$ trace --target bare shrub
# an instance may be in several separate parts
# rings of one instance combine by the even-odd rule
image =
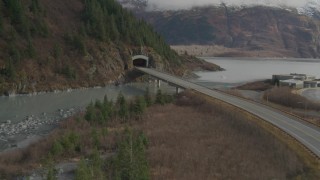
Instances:
[[[209,102],[189,92],[186,92],[179,95],[176,103],[165,106],[152,107],[148,110],[143,122],[142,128],[146,133],[150,142],[148,150],[149,161],[151,170],[151,179],[289,179],[299,177],[306,177],[306,167],[298,156],[290,149],[270,134],[263,130],[254,123],[248,120],[244,114],[237,112],[218,103]]]
[[[263,91],[264,91],[272,88],[273,86],[271,82],[271,80],[263,80],[265,81],[260,81],[248,83],[240,86],[238,87],[236,87],[236,89],[245,90]]]
[[[297,94],[293,94],[291,89],[288,87],[276,87],[268,91],[264,94],[264,99],[278,104],[283,105],[288,107],[305,109],[316,110],[320,110],[320,104],[318,103],[313,102],[304,97]]]

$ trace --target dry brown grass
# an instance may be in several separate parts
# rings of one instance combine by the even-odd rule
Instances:
[[[298,108],[302,109],[315,110],[319,111],[320,109],[320,104],[309,100],[306,98],[297,94],[292,93],[292,89],[291,89],[287,87],[276,87],[268,91],[264,94],[264,99],[287,107]]]
[[[142,129],[149,138],[148,154],[151,172],[151,179],[290,179],[294,178],[315,179],[315,175],[319,173],[314,164],[304,163],[300,157],[304,157],[305,150],[299,145],[293,147],[294,141],[287,146],[283,142],[288,140],[282,136],[278,140],[272,135],[256,124],[247,114],[218,101],[208,101],[188,92],[179,96],[175,104],[163,106],[154,106],[150,108],[140,121],[131,121],[135,128]],[[98,133],[103,131],[102,126],[89,125],[87,121],[77,121],[76,117],[62,123],[60,129],[51,134],[48,138],[42,140],[26,149],[2,154],[0,156],[0,179],[9,179],[19,174],[27,174],[34,169],[45,165],[53,142],[60,137],[73,131],[79,134],[81,142],[81,152],[69,152],[53,158],[57,161],[75,159],[91,154],[95,148],[91,133],[94,128]],[[109,125],[107,136],[99,136],[100,145],[99,150],[106,153],[115,151],[118,134],[125,126],[112,120]],[[297,149],[299,155],[290,149]]]
[[[308,176],[308,168],[298,156],[288,147],[272,135],[268,133],[254,123],[247,120],[245,115],[238,112],[228,111],[231,109],[221,104],[208,102],[194,95],[186,94],[180,96],[176,105],[171,104],[166,106],[152,107],[145,116],[142,127],[149,138],[150,143],[148,152],[151,169],[152,179],[289,179],[298,177],[302,177],[312,179],[312,176]]]
[[[80,117],[71,118],[61,123],[60,128],[55,130],[48,136],[35,143],[24,149],[6,152],[0,154],[0,179],[16,179],[17,176],[22,175],[27,175],[33,170],[37,168],[43,167],[47,165],[48,161],[52,161],[58,162],[66,160],[67,161],[73,159],[80,159],[80,157],[85,157],[91,154],[96,148],[94,140],[92,137],[92,132],[95,131],[99,134],[98,138],[100,143],[98,148],[102,153],[106,153],[113,152],[115,148],[116,144],[117,137],[117,133],[123,131],[123,126],[118,123],[114,122],[110,122],[110,126],[108,129],[108,133],[105,137],[102,132],[105,130],[106,126],[96,125],[91,125],[86,121],[81,119],[82,116],[80,116],[81,121],[77,120]],[[81,151],[64,151],[62,155],[52,156],[50,154],[53,145],[55,141],[71,133],[71,132],[75,132],[79,136]]]
[[[270,81],[271,80],[264,80],[266,81],[261,81],[253,82],[242,85],[238,87],[236,87],[236,89],[245,90],[263,91],[264,91],[272,88],[273,86]]]

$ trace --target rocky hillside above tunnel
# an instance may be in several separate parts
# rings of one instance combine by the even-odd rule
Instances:
[[[222,6],[216,7],[210,7],[194,8],[190,10],[168,11],[146,12],[140,11],[136,11],[136,15],[141,18],[152,24],[159,33],[163,35],[167,42],[173,45],[207,45],[214,46],[225,49],[210,55],[221,56],[254,56],[277,57],[292,57],[315,58],[320,57],[320,40],[319,21],[304,15],[298,14],[296,10],[267,7],[249,7],[239,8]]]
[[[148,54],[156,68],[162,69],[180,75],[185,73],[189,62],[173,51],[159,34],[154,31],[152,27],[143,21],[137,19],[114,0],[16,0],[0,0],[0,95],[5,94],[60,90],[72,88],[99,86],[121,79],[132,66],[131,56],[140,53],[143,46],[143,53]],[[204,62],[194,59],[195,64],[199,63],[201,67]],[[216,66],[209,65],[214,69],[220,69]]]

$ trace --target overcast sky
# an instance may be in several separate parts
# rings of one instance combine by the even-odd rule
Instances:
[[[147,0],[149,1],[149,5],[155,4],[157,8],[162,9],[185,9],[196,6],[210,5],[215,4],[220,4],[223,2],[229,5],[266,5],[270,6],[277,5],[285,5],[291,7],[300,7],[304,6],[307,2],[312,1],[320,1],[320,0]]]

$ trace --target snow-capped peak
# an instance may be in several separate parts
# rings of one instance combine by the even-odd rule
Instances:
[[[316,14],[314,13],[319,13],[320,11],[320,0],[309,0],[311,1],[307,2],[305,6],[297,8],[299,14],[304,14],[308,16],[312,17]]]
[[[167,10],[173,10],[190,9],[194,7],[198,7],[212,5],[220,6],[222,3],[228,6],[243,8],[243,7],[262,6],[276,7],[281,8],[287,10],[294,8],[296,8],[299,14],[302,14],[313,17],[320,15],[320,0],[196,0],[198,1],[190,0],[160,0],[162,1],[156,0],[117,0],[125,7],[131,9],[146,10],[150,11]]]

